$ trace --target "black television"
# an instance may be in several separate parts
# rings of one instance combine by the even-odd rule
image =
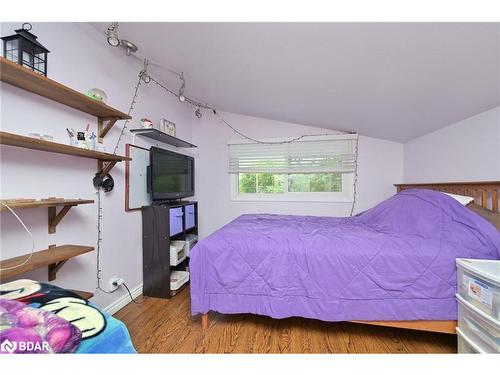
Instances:
[[[182,199],[183,198],[194,196],[194,158],[189,156],[177,153],[156,147],[150,147],[150,165],[148,168],[148,190],[153,201]]]

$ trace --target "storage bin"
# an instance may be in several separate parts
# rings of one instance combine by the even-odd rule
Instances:
[[[457,333],[457,342],[458,350],[457,350],[459,354],[483,354],[482,350],[471,340],[465,335],[463,333],[459,328],[456,329]]]
[[[186,212],[185,220],[185,224],[186,230],[195,227],[195,208],[194,204],[190,205],[186,205],[185,208],[185,214]]]
[[[183,285],[187,282],[189,281],[189,272],[185,271],[179,271],[175,270],[177,271],[171,271],[170,276],[170,290],[173,291],[177,290]]]
[[[500,320],[500,260],[456,259],[457,271],[457,289],[460,296],[467,301],[495,319]]]
[[[170,241],[170,264],[171,266],[175,266],[179,264],[185,259],[187,255],[185,247],[185,241]]]
[[[463,334],[465,335],[486,353],[500,353],[500,323],[476,307],[470,304],[460,296],[456,296],[458,303],[458,327]]]
[[[176,235],[177,234],[183,232],[183,214],[182,207],[179,207],[175,208],[170,208],[169,212],[170,220],[170,236]]]

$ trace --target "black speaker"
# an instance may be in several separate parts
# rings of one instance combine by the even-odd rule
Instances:
[[[114,181],[112,177],[109,173],[104,176],[106,177],[101,177],[101,173],[96,173],[95,177],[93,179],[93,184],[95,188],[99,188],[101,187],[103,188],[105,192],[109,192],[113,190],[114,186]]]

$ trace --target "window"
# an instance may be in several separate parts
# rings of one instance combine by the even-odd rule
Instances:
[[[353,187],[353,176],[356,163],[355,147],[356,135],[342,135],[340,136],[322,136],[308,137],[304,140],[286,144],[229,143],[229,170],[231,181],[231,194],[233,200],[304,201],[338,201],[347,202],[352,201]]]
[[[285,174],[259,173],[239,173],[238,176],[239,183],[238,186],[238,192],[246,194],[254,194],[285,193]]]

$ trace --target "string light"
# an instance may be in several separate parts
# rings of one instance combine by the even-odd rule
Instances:
[[[201,109],[209,110],[218,118],[220,122],[228,127],[236,134],[245,139],[255,143],[271,145],[284,144],[288,144],[299,141],[305,138],[332,134],[331,132],[327,134],[305,134],[288,140],[280,141],[262,141],[246,135],[234,127],[219,114],[216,109],[206,104],[201,103],[183,95],[185,87],[185,80],[182,72],[180,76],[183,83],[179,92],[179,94],[177,94],[166,86],[150,76],[148,83],[151,82],[163,89],[168,93],[179,98],[180,102],[184,102],[196,108],[195,113],[196,117],[201,118]],[[359,136],[356,137],[355,150],[355,158],[356,162],[355,167],[353,187],[353,200],[350,211],[349,216],[352,217],[355,209],[357,198],[358,166],[359,144]],[[357,134],[357,132],[353,131],[337,130],[334,134]],[[183,97],[183,101],[180,98],[181,93]]]
[[[148,77],[147,72],[147,64],[145,61],[145,65],[144,69],[139,72],[138,79],[134,89],[134,93],[129,109],[127,113],[130,118],[134,110],[137,102],[138,94],[139,87],[140,87],[142,82],[148,83],[148,81],[144,78]],[[127,119],[124,123],[119,136],[116,144],[114,150],[113,154],[116,155],[118,148],[124,133],[131,119]]]
[[[113,292],[106,291],[101,286],[101,272],[100,261],[102,237],[102,223],[103,211],[101,203],[101,193],[100,188],[96,188],[97,206],[97,233],[96,256],[96,275],[97,283],[96,290],[100,291],[106,294],[112,294]],[[134,89],[134,94],[127,113],[130,118],[134,110],[137,103],[139,88],[142,82],[148,83],[147,77],[149,77],[147,74],[148,61],[144,60],[144,68],[139,73],[137,82]],[[130,119],[127,119],[124,123],[114,149],[113,155],[116,155],[118,149],[122,138]],[[135,303],[135,301],[127,287],[130,297]]]
[[[236,134],[245,139],[255,143],[272,145],[275,144],[287,144],[299,141],[308,137],[315,137],[323,135],[330,135],[333,133],[325,134],[305,134],[288,140],[272,142],[259,140],[246,135],[234,127],[221,116],[215,108],[195,100],[184,95],[185,87],[185,80],[183,72],[179,76],[182,83],[178,93],[173,91],[150,75],[148,73],[149,60],[144,58],[144,66],[138,75],[138,80],[135,86],[132,100],[127,114],[131,116],[137,103],[139,88],[142,83],[153,83],[181,101],[195,108],[195,116],[201,119],[202,113],[201,109],[210,111],[218,118],[220,122],[230,128]],[[359,141],[359,137],[356,137],[355,152],[355,158],[356,162],[355,167],[353,187],[353,200],[349,216],[352,217],[354,213],[357,196]],[[98,220],[97,271],[98,289],[106,293],[110,293],[100,289],[100,271],[99,260],[101,236],[101,219],[100,192],[98,189]],[[126,120],[122,129],[115,147],[114,154],[117,152],[120,142],[130,120]],[[357,132],[353,131],[337,130],[335,134],[357,134]]]
[[[357,195],[357,191],[358,173],[358,168],[359,142],[359,137],[360,136],[356,137],[355,150],[355,161],[356,159],[354,175],[353,188],[353,200],[349,216],[352,217],[354,213]]]
[[[186,97],[184,96],[185,84],[186,83],[185,80],[183,72],[181,72],[180,79],[182,82],[182,84],[179,90],[179,92],[178,97],[181,102],[185,102],[186,101]]]
[[[164,90],[169,94],[177,97],[180,101],[188,104],[195,108],[195,113],[196,117],[201,118],[202,114],[201,109],[208,110],[212,112],[220,121],[222,123],[228,127],[234,132],[243,138],[255,143],[264,144],[284,144],[296,142],[308,137],[312,137],[320,135],[328,135],[326,134],[309,134],[300,136],[289,140],[272,142],[268,141],[263,141],[247,136],[235,128],[222,117],[215,108],[203,103],[197,101],[184,95],[180,99],[181,92],[184,93],[185,85],[185,79],[183,78],[183,84],[179,93],[176,93],[160,82],[153,77],[148,75],[148,83],[153,83]],[[351,131],[337,130],[334,134],[356,134],[356,132]],[[181,78],[184,75],[181,72]],[[329,133],[330,136],[333,133]]]
[[[102,233],[102,212],[101,197],[101,193],[100,188],[96,188],[97,208],[97,235],[96,258],[96,272],[97,284],[96,289],[106,294],[112,294],[112,292],[109,292],[101,288],[101,273],[102,271],[100,267],[100,255],[101,251]]]

